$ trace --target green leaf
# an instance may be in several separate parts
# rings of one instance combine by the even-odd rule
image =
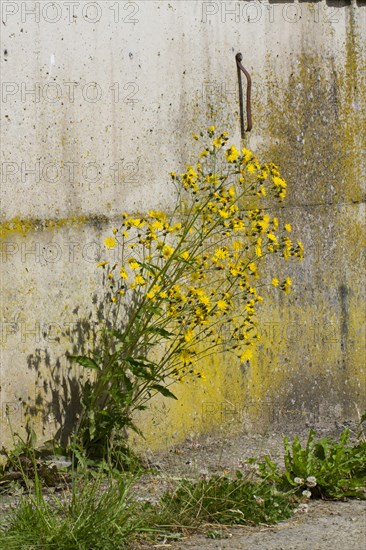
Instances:
[[[138,356],[136,357],[128,356],[130,357],[124,358],[124,361],[133,366],[146,368],[150,368],[157,367],[157,363],[154,362],[149,360],[142,356]]]
[[[168,331],[161,327],[156,327],[152,326],[154,327],[148,327],[146,330],[147,333],[152,333],[157,334],[163,337],[168,338],[174,336],[174,333]]]
[[[161,268],[158,267],[153,264],[145,262],[141,262],[140,265],[142,267],[153,274],[154,276],[158,273]]]
[[[145,439],[145,437],[141,430],[133,423],[132,422],[129,424],[129,428],[133,431],[140,436]]]
[[[92,359],[86,356],[68,356],[68,359],[72,362],[73,362],[77,363],[86,368],[90,368],[100,370],[100,368],[98,364]]]
[[[175,399],[176,401],[177,399],[177,397],[169,390],[166,387],[159,384],[155,384],[150,387],[163,395],[163,396]]]
[[[126,337],[126,334],[121,332],[116,329],[112,329],[108,330],[108,334],[109,334],[113,336],[118,340],[121,342],[127,342],[129,341],[128,334]]]

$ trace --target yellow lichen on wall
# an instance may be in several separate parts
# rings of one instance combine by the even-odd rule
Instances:
[[[203,433],[209,433],[222,429],[226,431],[237,430],[241,423],[242,405],[245,375],[239,361],[231,358],[214,354],[210,358],[206,358],[199,367],[206,375],[206,381],[188,377],[182,382],[177,382],[169,388],[177,396],[177,401],[159,396],[153,399],[147,412],[141,414],[137,421],[145,436],[144,440],[131,433],[131,440],[136,448],[143,448],[147,446],[152,449],[170,448],[188,437],[195,437]]]
[[[292,56],[288,82],[280,81],[274,68],[278,61],[267,55],[267,102],[256,105],[257,133],[263,136],[260,157],[278,163],[288,182],[288,198],[281,209],[267,203],[268,210],[291,223],[305,245],[305,259],[302,266],[289,265],[284,268],[294,279],[293,295],[279,298],[270,292],[259,314],[261,338],[253,358],[245,368],[229,360],[221,361],[217,357],[206,367],[211,381],[202,387],[192,382],[178,388],[179,402],[169,402],[168,421],[163,414],[154,426],[153,415],[144,415],[142,425],[146,427],[148,446],[159,448],[162,433],[171,444],[193,433],[207,432],[219,429],[264,430],[277,424],[284,430],[291,420],[300,428],[311,423],[325,423],[346,417],[357,418],[357,412],[366,407],[365,325],[364,291],[365,220],[363,178],[365,159],[365,56],[353,10],[346,13],[345,50],[345,64],[335,56],[326,57],[320,52],[302,50],[301,54]],[[203,409],[209,403],[212,414],[205,416]],[[156,411],[162,406],[159,398]]]

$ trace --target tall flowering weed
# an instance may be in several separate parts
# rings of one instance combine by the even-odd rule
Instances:
[[[108,322],[103,330],[98,352],[90,356],[73,356],[72,360],[95,370],[96,376],[87,386],[84,397],[84,412],[80,424],[86,446],[104,445],[127,427],[136,428],[132,421],[134,411],[143,409],[154,394],[159,393],[174,398],[168,386],[193,376],[204,380],[209,373],[203,373],[204,358],[214,353],[231,353],[238,364],[251,360],[259,335],[256,329],[256,310],[262,299],[259,289],[271,284],[287,294],[292,284],[290,277],[281,280],[278,275],[267,282],[261,271],[261,264],[268,255],[280,255],[286,261],[293,257],[302,259],[303,249],[302,242],[292,240],[290,223],[282,224],[259,206],[263,197],[271,196],[279,202],[285,200],[287,185],[275,164],[262,164],[250,150],[228,146],[227,132],[219,133],[211,126],[206,135],[194,136],[196,140],[204,139],[206,143],[196,163],[189,165],[183,174],[170,173],[178,196],[175,207],[170,213],[151,210],[146,214],[130,215],[125,213],[120,227],[114,229],[104,242],[107,249],[118,248],[120,261],[113,263],[103,261],[97,265],[104,270],[110,304]]]

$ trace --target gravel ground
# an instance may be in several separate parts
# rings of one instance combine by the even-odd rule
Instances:
[[[352,500],[343,502],[321,501],[311,500],[306,508],[298,512],[290,519],[273,526],[241,527],[203,527],[200,532],[183,538],[178,541],[163,540],[158,544],[137,544],[133,550],[149,550],[153,548],[165,548],[173,550],[335,550],[366,550],[366,501]],[[218,473],[228,473],[249,468],[245,461],[249,457],[261,458],[266,453],[274,460],[282,465],[283,451],[283,433],[275,433],[267,435],[227,435],[207,436],[196,439],[189,439],[169,451],[157,453],[147,451],[141,455],[146,465],[155,471],[144,476],[135,486],[135,497],[142,501],[157,502],[164,491],[172,489],[180,478],[198,479],[202,476]],[[0,497],[0,517],[19,501],[19,496],[15,495],[8,496],[4,495]],[[217,538],[208,538],[207,533],[210,529]],[[306,440],[308,431],[299,439]],[[319,436],[325,433],[318,431]],[[340,435],[335,433],[326,435]]]
[[[175,542],[163,541],[159,544],[137,546],[138,550],[153,548],[169,548],[173,550],[307,550],[366,550],[366,501],[352,500],[344,502],[320,501],[312,500],[304,511],[299,511],[290,519],[274,526],[242,527],[230,527],[222,529],[210,527],[211,531],[215,530],[221,538],[210,539],[204,534],[195,534]],[[271,434],[266,436],[254,436],[242,435],[224,438],[207,437],[194,440],[190,440],[166,453],[145,453],[144,459],[160,473],[156,476],[147,476],[138,487],[139,498],[155,501],[177,478],[184,476],[194,478],[215,472],[232,471],[246,468],[245,461],[247,457],[259,457],[268,453],[273,459],[282,463],[283,451],[283,434]],[[304,433],[301,439],[305,440],[308,435]]]
[[[171,548],[171,550],[307,550],[366,550],[366,501],[333,502],[314,501],[309,506],[308,513],[298,513],[291,519],[271,527],[253,527],[230,528],[221,533],[228,538],[216,539],[210,539],[203,535],[194,535],[182,541],[152,546],[144,548]]]

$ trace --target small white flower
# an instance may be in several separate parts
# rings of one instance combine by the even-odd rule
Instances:
[[[302,478],[296,477],[295,476],[294,481],[295,483],[300,485],[304,483],[304,480]]]
[[[302,493],[302,495],[309,499],[310,498],[312,493],[310,492],[312,491],[306,490],[305,489]]]
[[[314,476],[311,476],[307,477],[307,486],[310,487],[315,487],[317,484],[316,478]]]

